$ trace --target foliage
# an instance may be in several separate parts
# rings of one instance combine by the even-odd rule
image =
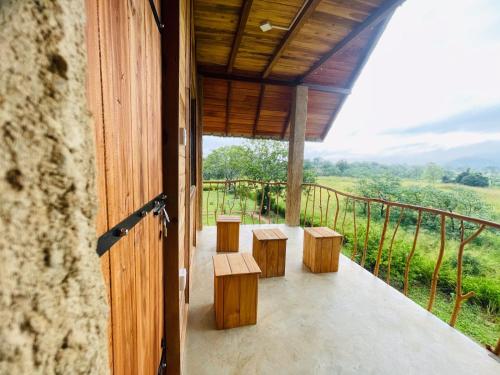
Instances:
[[[229,180],[236,179],[244,173],[244,166],[248,164],[248,155],[244,146],[229,146],[215,149],[203,160],[203,178],[206,180]]]
[[[341,160],[335,163],[331,161],[320,158],[315,158],[311,160],[306,160],[305,165],[306,165],[315,170],[318,176],[340,176],[364,178],[380,176],[381,175],[390,175],[402,178],[420,178],[424,167],[418,166],[396,165],[385,165],[374,162],[348,162],[344,160]]]
[[[461,173],[456,177],[455,182],[461,184],[469,186],[472,186],[485,187],[489,186],[489,182],[488,178],[484,176],[480,173],[472,173],[469,168],[467,171]]]
[[[205,180],[222,180],[241,179],[245,178],[266,181],[286,181],[288,170],[288,148],[286,143],[277,141],[265,140],[254,140],[246,142],[243,146],[229,146],[218,148],[213,151],[204,159],[203,168],[203,176]],[[316,174],[313,168],[306,165],[304,167],[304,182],[314,182],[316,178]]]
[[[360,195],[367,197],[393,201],[397,200],[401,195],[401,186],[400,179],[388,174],[386,174],[381,176],[373,178],[367,179],[363,179],[359,180],[357,189]]]
[[[287,177],[288,149],[287,144],[283,142],[264,140],[257,140],[246,143],[245,148],[247,155],[245,162],[242,166],[243,170],[243,176],[254,180],[275,181],[286,181]]]
[[[443,168],[434,163],[428,163],[425,167],[422,176],[424,179],[432,183],[441,180],[444,174],[444,172]]]
[[[450,212],[456,212],[470,216],[489,218],[493,217],[491,208],[476,192],[460,188],[451,189],[446,191],[432,186],[420,186],[416,185],[402,186],[400,179],[389,175],[385,175],[376,178],[362,179],[357,182],[356,190],[358,194],[366,197],[375,198],[415,205],[436,208]],[[424,215],[423,221],[423,225],[433,229],[437,228],[438,224],[437,217],[430,215]],[[452,219],[449,222],[451,231],[458,233],[459,228]]]

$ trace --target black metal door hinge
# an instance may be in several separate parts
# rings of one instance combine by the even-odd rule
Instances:
[[[154,0],[149,0],[150,6],[156,23],[159,31],[161,33],[165,26],[161,21],[158,14]]]
[[[155,216],[160,215],[163,223],[164,233],[166,232],[166,225],[168,222],[168,216],[165,209],[166,201],[166,195],[162,193],[153,199],[105,233],[98,238],[96,253],[101,256],[107,252],[113,245],[128,234],[131,229],[152,211]]]
[[[157,375],[162,375],[165,373],[166,369],[166,343],[164,338],[162,338],[161,343],[161,347],[162,349],[160,362],[158,366],[158,368]]]

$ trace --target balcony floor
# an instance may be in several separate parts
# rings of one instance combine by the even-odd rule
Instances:
[[[201,233],[192,271],[193,277],[184,360],[184,372],[189,375],[214,374],[410,374],[491,374],[500,375],[500,361],[484,349],[342,255],[339,272],[327,274],[312,274],[302,264],[302,248],[303,232],[301,228],[278,225],[288,236],[286,267],[286,277],[259,280],[258,325],[225,330],[215,330],[213,303],[213,276],[212,257],[215,253],[216,227],[206,227]],[[277,227],[273,225],[243,225],[240,236],[240,251],[252,252],[252,228]]]

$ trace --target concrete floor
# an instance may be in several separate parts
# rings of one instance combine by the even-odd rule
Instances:
[[[302,264],[303,229],[278,225],[288,236],[286,267],[286,277],[259,280],[258,325],[219,331],[215,329],[213,302],[213,270],[211,258],[215,253],[216,227],[206,227],[201,234],[195,259],[183,372],[188,375],[221,374],[403,374],[500,375],[500,361],[487,351],[345,257],[341,256],[339,273],[311,274]],[[276,227],[276,225],[241,226],[240,251],[252,252],[252,228]]]

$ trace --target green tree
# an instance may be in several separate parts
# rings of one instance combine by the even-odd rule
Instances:
[[[444,172],[443,168],[434,163],[428,163],[425,167],[422,177],[432,183],[441,180],[444,174]]]
[[[339,160],[336,164],[337,169],[339,170],[341,175],[343,175],[349,167],[349,163],[345,160]]]
[[[244,147],[247,157],[241,160],[243,164],[242,166],[245,176],[251,179],[269,181],[286,181],[287,177],[288,157],[288,147],[286,143],[277,141],[265,140],[255,140],[253,141],[249,141]]]
[[[226,147],[221,147],[214,150],[204,159],[203,166],[203,178],[207,180],[229,180],[243,177],[245,173],[245,166],[248,162],[248,156],[246,148],[242,146],[224,146]]]

